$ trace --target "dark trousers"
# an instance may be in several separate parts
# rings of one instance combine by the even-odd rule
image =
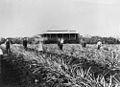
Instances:
[[[101,47],[99,44],[97,49],[99,50]]]
[[[82,47],[86,47],[86,43],[82,43]]]
[[[59,47],[60,50],[63,50],[63,44],[60,44]]]
[[[6,47],[7,54],[11,53],[10,52],[10,47]]]
[[[25,50],[27,50],[27,44],[25,44],[23,45]]]

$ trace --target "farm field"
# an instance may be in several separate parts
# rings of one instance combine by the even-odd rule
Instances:
[[[23,85],[19,87],[120,87],[120,45],[103,45],[102,49],[98,50],[96,46],[94,45],[89,45],[85,48],[78,44],[64,44],[63,51],[59,50],[56,44],[45,44],[44,47],[44,51],[43,53],[37,52],[37,45],[29,45],[28,47],[28,51],[24,50],[22,46],[17,44],[15,44],[11,46],[11,54],[5,59],[8,60],[14,66],[20,70],[19,75],[21,85]],[[4,51],[4,45],[2,45]]]

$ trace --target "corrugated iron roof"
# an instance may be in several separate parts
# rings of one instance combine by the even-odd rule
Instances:
[[[75,30],[46,30],[48,31],[43,34],[47,34],[56,33],[54,34],[63,33],[79,33]]]

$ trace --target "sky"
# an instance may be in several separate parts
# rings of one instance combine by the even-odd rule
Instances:
[[[85,34],[103,36],[112,36],[119,37],[120,35],[120,0],[0,0],[0,37],[16,37],[27,36],[31,36],[45,32],[46,30],[53,29],[73,29],[77,30],[80,34]]]

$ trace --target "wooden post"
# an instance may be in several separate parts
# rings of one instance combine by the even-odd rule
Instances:
[[[70,33],[69,35],[69,41],[70,39]]]
[[[62,33],[62,37],[63,39],[63,35]]]
[[[76,33],[75,35],[75,41],[76,39]]]
[[[50,35],[50,40],[51,38],[51,33]]]

